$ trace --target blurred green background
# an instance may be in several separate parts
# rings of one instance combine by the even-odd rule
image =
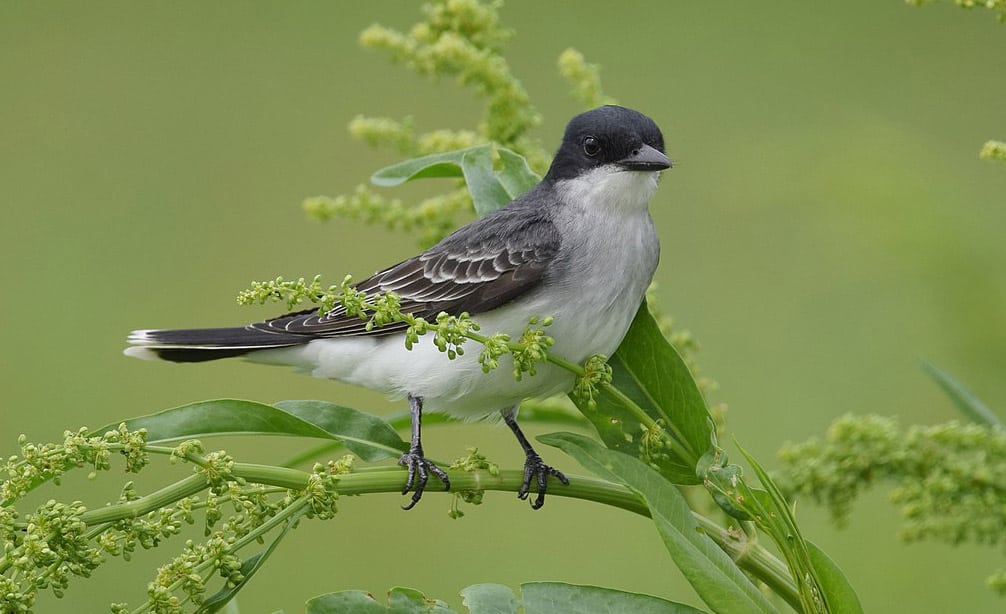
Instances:
[[[1006,28],[986,12],[964,12],[944,4],[916,10],[897,0],[787,1],[766,3],[612,2],[545,3],[511,0],[502,15],[516,33],[506,55],[546,119],[536,133],[551,150],[577,107],[554,68],[558,53],[572,45],[603,66],[605,91],[651,116],[662,126],[674,164],[651,207],[664,243],[659,292],[663,305],[702,342],[701,366],[721,384],[715,398],[729,403],[729,431],[770,467],[779,444],[816,435],[844,411],[897,415],[904,424],[954,420],[954,410],[918,367],[925,357],[960,377],[993,407],[1006,407],[1006,165],[976,159],[985,139],[1006,137]],[[396,157],[350,140],[344,126],[355,114],[414,116],[417,129],[472,126],[480,115],[480,101],[451,82],[431,83],[356,45],[357,33],[374,21],[404,29],[419,19],[416,5],[386,0],[363,3],[9,2],[0,3],[0,230],[3,342],[0,346],[0,454],[14,453],[19,432],[42,442],[59,438],[64,427],[91,426],[207,398],[324,398],[384,413],[399,409],[376,395],[272,368],[231,361],[196,366],[146,363],[120,356],[130,328],[236,324],[278,311],[237,307],[233,298],[250,280],[324,273],[329,280],[367,273],[413,253],[412,238],[349,222],[315,224],[300,213],[302,197],[344,192]],[[555,497],[538,513],[510,495],[490,494],[460,522],[447,518],[448,497],[432,495],[407,515],[394,495],[343,500],[337,520],[296,530],[239,600],[246,612],[301,611],[304,599],[329,590],[356,588],[381,594],[392,585],[413,586],[457,604],[456,591],[472,583],[558,580],[646,592],[696,603],[646,519]],[[879,492],[858,504],[848,529],[837,531],[810,501],[798,505],[803,529],[843,566],[869,611],[997,611],[1002,605],[982,584],[1003,559],[990,549],[901,544],[896,538],[897,514]],[[43,596],[37,611],[103,611],[111,601],[141,602],[156,565],[181,547],[180,540],[129,564],[111,563],[60,600]],[[507,467],[522,457],[506,429],[471,425],[429,430],[426,447],[439,457],[454,457],[473,444]],[[280,461],[305,443],[271,439],[223,443],[243,460]],[[124,478],[116,471],[87,490],[74,480],[55,495],[101,504],[94,491],[113,496]],[[143,490],[189,471],[175,467],[140,476]],[[554,449],[546,454],[560,467],[576,469]]]

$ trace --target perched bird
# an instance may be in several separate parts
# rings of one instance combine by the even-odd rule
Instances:
[[[619,106],[603,106],[573,117],[547,173],[538,185],[498,210],[459,229],[429,249],[357,283],[357,289],[371,293],[396,292],[403,311],[432,320],[441,312],[456,315],[467,311],[487,335],[502,331],[518,338],[532,317],[554,317],[549,333],[556,341],[548,352],[578,364],[595,354],[611,355],[619,345],[643,299],[659,259],[659,243],[648,209],[661,171],[671,167],[658,126],[644,114]],[[130,336],[126,355],[177,362],[197,362],[239,356],[258,363],[287,365],[314,376],[347,382],[408,400],[411,418],[411,444],[398,462],[409,470],[403,494],[414,491],[406,510],[419,502],[432,472],[449,488],[447,473],[425,458],[421,440],[421,419],[424,409],[466,419],[484,418],[499,412],[526,453],[524,480],[518,496],[526,500],[534,480],[538,494],[531,507],[542,507],[549,475],[568,485],[564,474],[544,463],[516,423],[520,401],[570,391],[574,375],[551,364],[542,364],[535,375],[516,380],[508,367],[483,373],[475,351],[450,359],[425,337],[410,350],[405,347],[402,322],[366,330],[365,321],[338,307],[323,314],[317,310],[292,313],[242,327],[168,330],[136,330]]]

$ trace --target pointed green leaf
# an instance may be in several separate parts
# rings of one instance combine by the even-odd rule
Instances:
[[[469,586],[460,591],[463,602],[471,614],[518,614],[520,604],[513,592],[509,587],[499,584],[486,583]]]
[[[708,606],[716,612],[736,612],[740,613],[777,612],[759,590],[724,552],[709,538],[700,531],[688,505],[676,487],[637,458],[604,447],[590,438],[570,433],[554,433],[538,437],[539,441],[560,448],[587,469],[602,478],[623,484],[638,494],[648,507],[655,525],[672,559]]]
[[[390,426],[379,418],[353,409],[321,401],[282,401],[274,405],[234,399],[219,399],[193,403],[125,421],[126,426],[132,430],[144,428],[148,431],[148,443],[159,443],[223,435],[280,435],[340,440],[351,450],[365,460],[374,461],[397,456],[408,446]],[[118,422],[99,429],[98,434],[117,429]]]
[[[922,365],[928,374],[941,388],[962,414],[977,424],[998,428],[1003,428],[1003,424],[999,417],[971,391],[950,374],[927,361],[923,361]]]
[[[437,599],[428,598],[419,590],[403,587],[394,587],[389,592],[388,600],[389,604],[389,609],[396,613],[427,612],[441,614],[454,614],[454,610],[450,609],[445,602]]]
[[[362,459],[369,462],[398,457],[409,446],[387,422],[376,416],[350,408],[319,400],[289,400],[277,402],[274,406],[324,430],[345,444],[347,448]]]
[[[619,348],[609,362],[612,369],[613,386],[680,441],[685,454],[670,449],[648,450],[643,436],[646,428],[621,397],[603,390],[593,407],[572,397],[580,410],[593,424],[602,440],[608,447],[638,457],[645,456],[646,461],[655,465],[664,476],[678,484],[698,484],[702,478],[696,474],[696,466],[703,454],[712,449],[712,423],[703,396],[683,359],[664,337],[644,303],[640,308]]]
[[[312,448],[305,450],[284,462],[282,466],[292,468],[314,461],[324,456],[331,456],[347,445],[341,439],[321,444]],[[367,414],[363,414],[371,419],[384,423],[397,433],[400,430],[409,429],[411,422],[411,416],[406,412],[399,412],[383,419]],[[431,413],[423,416],[423,428],[456,422],[458,420],[443,414]],[[402,451],[407,450],[407,444],[399,438],[396,446],[403,446]],[[371,462],[377,459],[357,453],[362,458]],[[522,422],[526,419],[522,411]]]
[[[232,599],[218,612],[221,614],[240,614],[240,608],[237,599]],[[280,611],[273,614],[284,614]]]
[[[585,611],[585,604],[589,604],[589,612],[644,614],[701,614],[702,611],[692,607],[653,596],[593,586],[578,585],[555,582],[534,582],[521,585],[523,606],[525,614],[580,614]],[[470,614],[483,614],[482,610],[473,609]],[[487,614],[495,611],[486,609]]]
[[[252,401],[233,399],[218,399],[192,403],[124,421],[129,430],[147,429],[148,442],[167,442],[218,435],[263,434],[311,437],[331,439],[331,435],[321,428],[273,406]],[[114,423],[97,430],[99,434],[116,429],[119,423]]]
[[[500,171],[494,170],[493,145],[486,144],[470,148],[425,156],[408,160],[380,169],[370,177],[373,184],[386,187],[396,186],[412,180],[427,178],[464,177],[478,215],[483,216],[503,206],[535,185],[539,180],[522,156],[506,148],[497,148],[502,166]]]
[[[667,421],[678,426],[687,443],[698,458],[712,447],[711,442],[712,430],[710,417],[705,400],[687,365],[672,345],[667,341],[644,303],[640,308],[621,345],[616,353],[628,374],[639,385],[639,390],[648,402],[644,409],[652,411],[651,416]]]
[[[863,608],[855,591],[845,575],[835,562],[824,552],[811,541],[806,541],[811,560],[825,594],[829,610],[836,614],[863,614]]]
[[[469,150],[463,155],[461,163],[462,169],[468,190],[471,195],[477,215],[482,217],[508,204],[512,199],[498,179],[493,167],[491,147],[487,145]]]
[[[329,593],[313,598],[306,602],[306,614],[388,614],[388,608],[380,603],[371,594],[358,590],[347,590],[334,593]]]
[[[498,174],[498,179],[512,199],[517,197],[534,187],[540,180],[539,176],[533,172],[524,157],[506,148],[497,147],[497,151],[501,161],[502,169]]]
[[[462,177],[461,162],[464,155],[477,147],[436,154],[410,159],[378,170],[371,177],[371,182],[376,185],[384,187],[393,187],[415,179],[451,177]],[[482,148],[489,147],[483,144]]]

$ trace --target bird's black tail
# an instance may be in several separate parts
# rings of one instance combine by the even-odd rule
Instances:
[[[155,330],[136,330],[129,335],[128,340],[132,346],[123,351],[126,355],[143,359],[155,360],[157,359],[175,362],[200,362],[245,355],[251,352],[259,350],[286,347],[307,343],[311,338],[307,336],[273,333],[246,327],[226,328]]]

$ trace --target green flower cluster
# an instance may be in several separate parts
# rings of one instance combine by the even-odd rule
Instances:
[[[156,612],[180,613],[185,611],[183,607],[187,600],[195,604],[202,603],[206,587],[206,572],[208,568],[218,571],[225,579],[229,587],[235,586],[245,579],[240,570],[243,562],[231,552],[236,539],[218,532],[204,542],[186,541],[181,554],[168,563],[159,568],[155,580],[149,584],[147,590],[149,610]],[[124,604],[116,604],[111,611],[124,613],[128,611]],[[186,598],[179,597],[178,591],[185,594]]]
[[[544,328],[538,328],[539,322],[542,327],[549,327],[553,321],[551,315],[541,320],[537,317],[532,317],[520,337],[517,343],[509,346],[513,359],[514,366],[513,373],[515,380],[520,381],[525,373],[533,377],[537,372],[537,364],[546,361],[548,357],[547,349],[554,344],[554,338],[545,334]]]
[[[478,131],[480,136],[520,152],[531,144],[525,135],[528,130],[540,123],[541,117],[532,106],[527,92],[511,71],[508,63],[501,53],[503,44],[513,33],[500,25],[499,12],[501,2],[483,3],[476,0],[440,0],[423,5],[426,20],[413,26],[407,34],[375,24],[361,33],[360,40],[362,46],[390,51],[394,59],[421,74],[436,78],[455,76],[460,84],[471,88],[486,99],[486,113]]]
[[[19,437],[20,455],[8,457],[3,467],[4,480],[0,489],[0,537],[3,541],[3,555],[0,559],[0,611],[11,612],[30,611],[39,590],[51,589],[55,595],[62,596],[73,577],[88,577],[104,560],[102,545],[92,542],[99,534],[85,519],[87,508],[79,500],[68,504],[50,500],[21,517],[14,504],[47,480],[58,484],[64,473],[74,468],[91,467],[93,472],[109,469],[112,455],[117,453],[125,459],[126,471],[137,472],[148,463],[145,431],[130,432],[123,427],[97,436],[89,436],[86,429],[65,432],[62,443],[40,444],[29,442],[24,435]]]
[[[472,202],[467,190],[460,188],[434,198],[427,199],[415,206],[407,206],[399,199],[388,199],[372,191],[368,186],[361,184],[350,194],[333,197],[319,196],[308,198],[303,203],[304,211],[313,218],[324,222],[336,217],[374,224],[379,224],[390,230],[413,234],[418,237],[419,244],[424,247],[431,246],[456,228],[461,215],[471,210]]]
[[[990,545],[1006,545],[1006,431],[990,426],[952,422],[934,426],[912,426],[904,430],[892,419],[873,415],[857,416],[847,415],[832,423],[823,441],[816,439],[783,448],[778,455],[783,462],[782,479],[795,493],[806,495],[828,506],[836,523],[845,524],[854,500],[862,491],[880,481],[890,481],[898,484],[890,493],[890,500],[900,507],[904,522],[900,535],[907,541],[934,539],[955,545],[967,542]],[[1006,595],[1006,573],[1000,571],[988,582],[1000,592]]]
[[[613,375],[612,367],[607,363],[607,357],[599,354],[590,357],[584,364],[584,374],[578,377],[571,393],[573,397],[579,401],[587,403],[590,408],[597,408],[596,398],[599,393],[601,386],[611,384]]]
[[[152,549],[196,522],[196,513],[203,512],[205,541],[186,541],[180,554],[160,568],[147,588],[147,601],[138,611],[177,612],[204,601],[207,584],[214,575],[222,577],[225,587],[233,588],[245,580],[244,565],[236,553],[278,526],[295,522],[300,517],[328,519],[336,513],[336,479],[352,467],[347,459],[315,466],[302,491],[250,483],[233,474],[234,460],[224,452],[204,453],[199,441],[186,441],[173,448],[148,445],[146,430],[130,431],[123,425],[99,435],[88,435],[87,428],[65,433],[60,444],[36,444],[19,437],[21,453],[4,462],[3,502],[0,506],[0,537],[4,541],[0,566],[0,612],[31,612],[39,591],[47,589],[60,598],[74,577],[88,577],[111,555],[130,560],[137,548]],[[110,469],[113,455],[123,458],[127,471],[137,472],[147,465],[153,453],[194,465],[195,475],[145,497],[139,495],[131,481],[124,486],[116,503],[89,510],[81,501],[66,503],[50,500],[22,517],[13,505],[48,480],[57,483],[68,469],[91,467],[93,472]],[[112,611],[127,612],[125,604],[116,604]]]
[[[559,57],[558,64],[560,73],[573,87],[573,95],[586,109],[615,103],[614,99],[604,94],[601,86],[599,65],[587,63],[582,53],[573,48],[567,48]]]
[[[392,118],[358,116],[349,123],[350,135],[374,147],[389,147],[406,156],[419,156],[461,149],[492,141],[526,155],[535,168],[543,168],[547,161],[546,153],[526,132],[541,121],[520,81],[514,76],[500,51],[513,32],[501,26],[499,16],[500,3],[474,0],[436,0],[423,5],[424,20],[416,24],[406,33],[375,24],[360,33],[360,43],[365,47],[387,51],[394,60],[421,74],[432,78],[455,77],[462,86],[469,87],[486,100],[485,114],[477,129],[440,129],[417,134],[411,116],[398,120]],[[462,216],[472,212],[471,196],[460,181],[448,192],[425,199],[416,206],[406,206],[398,199],[388,200],[373,193],[363,184],[350,194],[333,197],[320,196],[306,199],[303,204],[306,214],[320,220],[328,220],[335,216],[381,224],[390,229],[416,234],[422,246],[432,245],[459,225]]]
[[[499,359],[508,353],[512,358],[514,378],[519,381],[526,374],[533,376],[537,373],[537,364],[551,360],[547,350],[555,341],[543,329],[552,324],[552,317],[531,318],[518,340],[513,342],[508,334],[499,333],[489,336],[479,335],[480,327],[466,312],[456,316],[440,312],[433,321],[402,311],[400,299],[394,292],[370,294],[357,290],[352,283],[352,277],[347,275],[339,286],[323,287],[320,274],[309,283],[303,278],[287,282],[281,277],[271,281],[255,282],[238,296],[239,305],[260,304],[270,301],[284,302],[290,310],[301,303],[317,304],[323,313],[340,304],[348,315],[365,319],[367,331],[393,323],[405,323],[405,348],[411,350],[421,337],[431,333],[434,345],[452,360],[465,353],[464,343],[470,340],[482,345],[479,361],[485,373],[499,367]]]
[[[1006,160],[1006,142],[991,140],[986,142],[980,153],[980,157],[986,159]]]
[[[335,304],[334,298],[335,286],[324,288],[321,284],[321,275],[316,275],[309,284],[303,277],[293,281],[287,281],[281,276],[273,280],[261,282],[253,281],[248,289],[241,291],[237,297],[238,305],[250,305],[263,304],[267,302],[285,302],[287,309],[293,309],[304,302],[313,303],[320,303],[323,311],[329,311]],[[330,294],[333,298],[328,302],[323,302]]]
[[[23,434],[18,439],[21,456],[12,456],[4,463],[2,473],[7,476],[0,488],[0,505],[5,507],[25,495],[39,484],[50,480],[58,485],[63,472],[75,467],[91,466],[94,471],[107,470],[110,465],[110,459],[113,452],[121,452],[126,458],[126,471],[137,472],[149,461],[144,451],[146,433],[142,431],[130,432],[123,427],[118,430],[105,433],[99,436],[89,436],[84,428],[74,432],[65,430],[63,443],[38,444],[29,442]]]
[[[470,88],[485,101],[484,114],[475,129],[436,129],[426,132],[417,132],[414,119],[358,116],[349,123],[349,134],[373,147],[387,147],[405,156],[414,157],[459,150],[490,142],[524,156],[533,170],[541,175],[549,163],[548,152],[528,132],[543,120],[502,53],[504,45],[513,35],[512,31],[502,26],[499,13],[502,3],[476,0],[432,0],[423,6],[424,19],[403,32],[374,23],[360,34],[361,46],[388,52],[393,60],[422,75],[435,79],[454,77],[461,86]],[[397,199],[386,199],[374,193],[366,185],[359,185],[352,193],[334,197],[318,196],[305,199],[302,207],[310,217],[324,221],[337,217],[378,224],[392,230],[407,232],[417,236],[422,247],[431,246],[454,229],[472,212],[472,200],[462,181],[457,181],[454,188],[410,206]],[[570,84],[575,97],[586,109],[613,101],[601,91],[598,66],[586,62],[582,54],[572,48],[561,53],[558,64],[560,73]]]
[[[997,16],[1000,21],[1006,21],[1006,0],[953,0],[957,6],[966,9],[984,8],[996,12]],[[915,6],[919,6],[937,1],[935,0],[906,0],[906,3]]]
[[[490,476],[500,476],[500,466],[489,460],[474,447],[468,447],[466,456],[455,459],[450,465],[449,469],[470,472],[486,471]],[[469,490],[454,490],[451,507],[447,515],[453,519],[460,519],[465,515],[460,506],[462,502],[473,505],[481,505],[485,491],[481,489],[473,489]]]

